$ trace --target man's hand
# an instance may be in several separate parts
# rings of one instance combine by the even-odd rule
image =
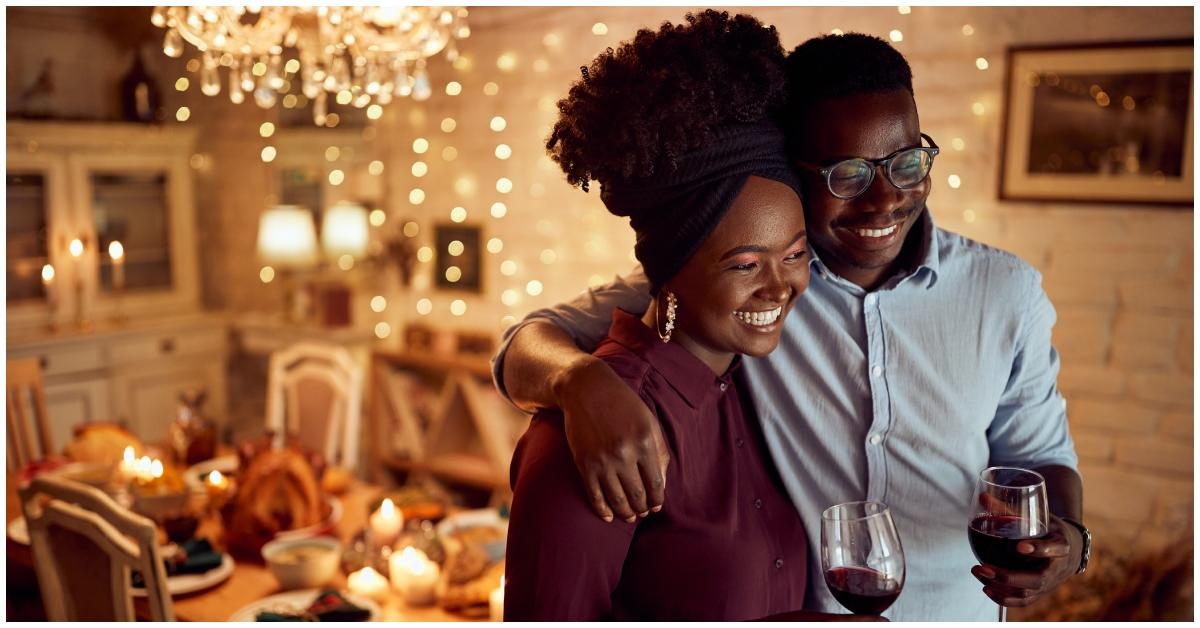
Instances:
[[[1050,519],[1050,532],[1045,537],[1023,541],[1017,544],[1017,551],[1029,556],[1047,558],[1048,562],[1043,569],[1034,571],[1009,570],[990,565],[979,565],[972,568],[972,574],[984,584],[984,593],[999,605],[1007,607],[1023,607],[1032,604],[1061,585],[1076,573],[1081,560],[1083,537],[1077,528],[1052,515]]]
[[[604,521],[612,521],[614,515],[628,522],[660,510],[664,502],[666,471],[669,455],[658,421],[640,397],[602,361],[589,355],[562,373],[552,385],[558,406],[563,411],[566,436],[593,509]]]

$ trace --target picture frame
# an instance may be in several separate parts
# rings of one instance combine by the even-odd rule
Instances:
[[[1136,204],[1193,205],[1194,150],[1193,141],[1193,39],[1042,46],[1008,48],[1004,119],[998,195],[1001,200]]]

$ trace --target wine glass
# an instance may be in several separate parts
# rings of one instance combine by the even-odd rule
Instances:
[[[969,541],[976,558],[983,564],[1010,570],[1035,571],[1043,569],[1049,562],[1048,558],[1034,557],[1019,553],[1016,546],[1022,541],[1044,537],[1048,532],[1049,519],[1046,488],[1044,477],[1034,471],[1013,467],[990,467],[980,473],[978,484],[971,506],[968,533]],[[997,618],[1002,622],[1006,620],[1006,608],[1000,605]]]
[[[872,500],[839,504],[826,509],[822,514],[821,543],[821,555],[824,578],[831,593],[850,613],[878,615],[890,607],[900,594],[905,580],[905,560],[900,540],[887,505]]]

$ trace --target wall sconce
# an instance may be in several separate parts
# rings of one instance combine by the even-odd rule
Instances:
[[[344,201],[336,204],[325,212],[322,220],[321,239],[326,256],[330,259],[336,259],[347,254],[355,259],[361,259],[366,256],[369,242],[369,233],[368,212],[362,205]]]
[[[311,212],[302,207],[294,205],[280,205],[265,210],[260,219],[257,246],[259,255],[264,262],[281,267],[301,268],[314,265],[317,260],[316,234]]]

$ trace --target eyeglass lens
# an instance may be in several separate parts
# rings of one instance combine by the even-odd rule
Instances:
[[[850,159],[835,164],[829,172],[828,179],[830,190],[834,195],[843,198],[849,198],[857,196],[866,190],[873,180],[875,164],[864,159]],[[886,176],[894,186],[904,189],[913,187],[925,179],[932,165],[932,159],[927,151],[918,148],[914,148],[897,154],[887,165]]]

